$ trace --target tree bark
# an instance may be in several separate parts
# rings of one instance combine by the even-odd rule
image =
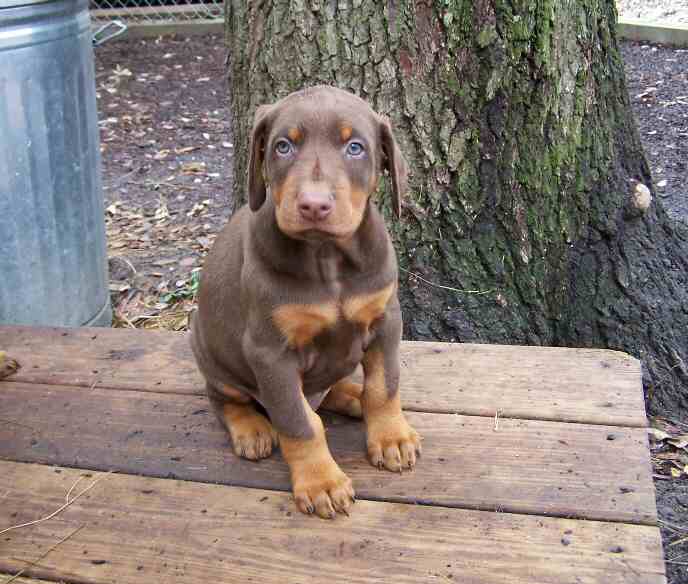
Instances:
[[[688,261],[688,234],[669,219],[655,197],[645,209],[654,188],[630,108],[615,32],[616,16],[613,0],[477,0],[473,1],[269,0],[257,2],[231,0],[226,3],[231,103],[236,144],[234,199],[243,202],[250,126],[255,108],[305,86],[326,82],[354,91],[390,118],[412,172],[401,222],[392,221],[388,181],[384,181],[377,198],[393,234],[401,266],[400,292],[407,339],[593,347],[624,350],[642,360],[650,411],[680,416],[688,404]]]

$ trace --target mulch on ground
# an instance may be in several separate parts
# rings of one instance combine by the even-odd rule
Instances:
[[[167,37],[151,40],[128,40],[106,44],[95,49],[112,299],[115,312],[115,326],[185,330],[198,282],[198,272],[206,252],[231,213],[232,157],[234,146],[231,135],[225,69],[226,50],[219,34],[185,38]],[[622,43],[631,103],[653,175],[657,197],[674,219],[688,223],[688,51],[633,43]],[[659,512],[664,540],[669,584],[688,582],[688,427],[662,420],[653,420],[657,433],[651,436]]]
[[[202,259],[231,210],[229,196],[232,173],[231,158],[233,147],[226,103],[227,91],[224,70],[225,53],[221,36],[183,38],[167,37],[154,40],[132,40],[109,43],[96,48],[96,72],[111,285],[116,326],[127,326],[181,329],[186,327]]]

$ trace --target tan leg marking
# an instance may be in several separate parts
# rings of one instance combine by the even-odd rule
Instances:
[[[311,409],[304,397],[304,406],[308,412],[314,435],[312,439],[293,439],[283,435],[279,437],[282,453],[290,468],[293,493],[296,504],[300,511],[307,514],[316,513],[319,517],[331,519],[335,517],[337,512],[347,514],[355,496],[351,481],[334,461],[327,445],[322,419]]]
[[[402,411],[399,391],[390,399],[385,383],[384,364],[383,354],[378,350],[369,350],[363,360],[365,376],[364,390],[361,400],[363,414],[367,428],[367,450],[372,465],[396,472],[402,472],[404,468],[412,469],[416,463],[416,459],[421,453],[421,437],[408,423]]]
[[[346,415],[356,418],[362,418],[362,409],[360,399],[363,391],[362,384],[351,382],[347,378],[336,383],[330,390],[323,402],[321,406],[324,410]]]
[[[252,404],[236,403],[229,403],[223,404],[223,417],[231,436],[235,453],[239,456],[252,460],[257,460],[268,457],[278,442],[278,435],[267,418],[257,411]]]

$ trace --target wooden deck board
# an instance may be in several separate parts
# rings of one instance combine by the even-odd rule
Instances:
[[[353,479],[360,499],[351,517],[329,522],[300,515],[291,502],[287,469],[278,453],[257,464],[234,457],[225,431],[211,413],[185,335],[131,330],[0,327],[0,347],[21,362],[21,372],[0,384],[0,528],[42,517],[63,504],[66,492],[84,472],[116,471],[58,516],[40,524],[5,533],[0,539],[0,574],[14,574],[75,529],[84,527],[31,568],[18,584],[79,583],[221,582],[304,583],[323,582],[433,582],[585,584],[665,583],[649,458],[639,362],[623,354],[609,351],[405,342],[402,351],[402,396],[411,421],[425,437],[424,454],[416,471],[399,476],[371,468],[364,456],[364,430],[359,421],[328,417],[328,440],[337,461]]]
[[[28,578],[20,576],[12,580],[12,584],[53,584],[53,581],[51,581],[40,579]],[[0,582],[5,582],[14,576],[0,572]]]
[[[402,343],[402,395],[406,410],[492,416],[497,412],[506,417],[642,427],[646,426],[639,362],[623,353],[596,350],[436,343]],[[67,385],[188,394],[202,394],[204,384],[197,370],[185,335],[163,332],[84,328],[75,329],[16,327],[0,327],[0,345],[22,363],[22,368],[13,381]]]
[[[497,432],[493,418],[411,412],[408,418],[424,437],[423,456],[416,471],[402,476],[375,469],[365,460],[364,429],[358,421],[334,417],[328,425],[328,441],[336,459],[352,478],[360,497],[381,500],[416,502],[438,505],[651,524],[657,522],[645,429],[514,419],[499,419]],[[0,458],[156,476],[273,489],[288,490],[289,482],[287,467],[278,454],[257,464],[235,457],[229,446],[229,438],[201,396],[0,382]]]
[[[30,570],[29,576],[70,582],[148,584],[152,582],[259,582],[271,584],[338,582],[356,583],[381,582],[464,582],[488,584],[662,584],[664,580],[659,531],[653,527],[364,501],[357,504],[353,516],[329,522],[296,513],[286,493],[112,474],[53,520],[4,534],[1,544],[0,572],[13,573],[79,526],[85,526]],[[64,503],[66,493],[82,473],[76,470],[0,461],[0,527],[44,516]],[[76,492],[90,483],[91,477],[80,482]]]

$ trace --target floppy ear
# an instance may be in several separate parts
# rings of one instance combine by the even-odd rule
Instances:
[[[266,197],[266,186],[263,174],[264,151],[268,125],[268,114],[271,108],[271,105],[260,105],[256,111],[254,118],[252,133],[250,141],[248,175],[248,198],[249,206],[252,211],[257,211],[264,204]]]
[[[408,168],[404,157],[399,148],[393,134],[390,120],[385,116],[380,115],[380,130],[382,150],[384,155],[383,168],[387,168],[392,180],[392,205],[396,217],[400,219],[401,211],[401,199],[407,191],[407,184]]]

